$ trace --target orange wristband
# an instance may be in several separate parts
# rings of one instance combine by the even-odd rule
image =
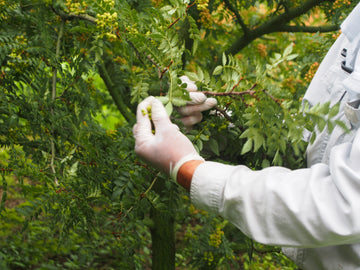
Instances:
[[[188,191],[190,191],[191,184],[192,178],[196,168],[202,163],[205,161],[197,160],[191,160],[187,162],[186,162],[179,168],[176,179],[178,183],[182,186]]]

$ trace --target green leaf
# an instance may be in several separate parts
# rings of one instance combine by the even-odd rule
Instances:
[[[290,55],[293,49],[293,45],[295,44],[291,43],[285,48],[283,55],[286,56]]]
[[[162,104],[167,104],[169,101],[169,97],[167,96],[157,96],[156,98],[162,102]]]
[[[172,101],[171,103],[175,106],[177,107],[181,107],[187,104],[186,103],[187,101],[185,99],[176,97],[174,97],[173,96]]]
[[[193,72],[185,72],[185,74],[190,80],[195,81],[199,81],[199,78],[197,74]]]
[[[321,117],[318,119],[317,126],[320,132],[322,132],[324,129],[326,125],[326,121],[322,118]]]
[[[67,176],[69,177],[73,177],[77,176],[78,165],[78,161],[76,162],[75,162],[67,172]]]
[[[193,43],[192,51],[192,55],[195,55],[196,52],[198,48],[198,46],[199,42],[196,38]]]
[[[166,104],[165,107],[166,111],[169,116],[171,116],[171,115],[173,111],[173,104],[170,102]]]
[[[298,54],[290,54],[292,55],[288,55],[286,58],[287,61],[290,61],[298,57]]]
[[[101,196],[101,192],[100,187],[99,189],[96,185],[87,197],[88,198],[96,198]]]
[[[196,143],[198,149],[200,152],[203,148],[203,142],[201,140],[197,140]]]
[[[264,141],[264,137],[260,134],[257,132],[256,131],[254,138],[254,150],[252,151],[257,152],[259,148],[263,145]]]
[[[204,74],[203,70],[199,67],[197,69],[198,77],[198,81],[202,82],[204,79]]]
[[[333,121],[337,124],[335,125],[339,125],[344,131],[348,133],[350,130],[348,126],[347,126],[345,122],[338,120]]]
[[[218,142],[214,139],[210,139],[209,144],[209,146],[211,150],[214,154],[218,156],[220,155],[219,151],[219,147]]]
[[[277,150],[275,155],[273,159],[273,164],[276,166],[281,166],[282,164],[282,160],[279,150]]]
[[[203,134],[201,134],[200,137],[201,140],[204,141],[208,141],[209,139],[209,137]]]
[[[333,122],[329,121],[327,121],[327,128],[329,133],[333,133],[332,132],[334,128],[335,127]]]
[[[249,137],[249,136],[251,133],[251,129],[249,128],[250,129],[246,129],[240,136],[240,138],[244,138]],[[243,116],[244,118],[244,115]]]
[[[338,114],[340,106],[340,103],[339,103],[335,105],[330,109],[328,116],[329,114],[329,118],[333,118],[334,117]]]
[[[270,167],[270,161],[268,159],[264,159],[262,162],[262,163],[261,167],[264,168]]]
[[[222,55],[222,65],[225,66],[227,62],[227,58],[224,52]]]
[[[310,139],[310,144],[313,144],[316,138],[316,132],[313,132]]]
[[[214,69],[213,73],[214,77],[216,75],[222,74],[221,73],[223,69],[223,67],[219,65],[220,66],[218,66]]]
[[[241,155],[243,155],[248,152],[252,149],[253,141],[251,138],[248,138],[248,139],[245,143],[242,148]]]

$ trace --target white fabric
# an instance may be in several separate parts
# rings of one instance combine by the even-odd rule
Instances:
[[[325,130],[318,135],[314,143],[308,147],[308,169],[291,170],[280,167],[272,167],[259,171],[253,171],[242,165],[233,166],[210,162],[200,163],[194,174],[191,187],[191,200],[197,207],[218,213],[233,223],[243,232],[257,241],[266,244],[283,246],[284,253],[296,262],[301,269],[360,269],[360,131],[359,127],[360,111],[360,65],[359,46],[360,4],[357,6],[342,25],[342,34],[329,51],[319,68],[304,98],[312,105],[322,102],[340,103],[340,110],[337,119],[345,122],[350,129],[348,134],[338,127],[330,134]],[[354,63],[354,70],[351,74],[341,69],[341,62]],[[348,49],[349,54],[345,58],[340,54],[343,48]]]

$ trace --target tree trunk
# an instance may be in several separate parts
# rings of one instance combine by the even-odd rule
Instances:
[[[174,221],[170,213],[162,212],[152,207],[151,215],[155,225],[151,228],[152,246],[152,270],[175,270],[175,240],[174,225]]]
[[[175,239],[174,220],[171,209],[166,209],[166,211],[157,209],[153,207],[150,213],[153,224],[150,228],[152,240],[152,270],[175,270]],[[165,179],[159,178],[154,187],[154,191],[163,196],[165,194],[161,194],[165,189]]]

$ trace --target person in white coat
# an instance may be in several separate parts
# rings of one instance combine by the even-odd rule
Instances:
[[[137,122],[133,129],[135,140],[135,151],[142,158],[154,166],[170,175],[190,192],[192,203],[199,208],[217,213],[234,224],[246,235],[263,244],[282,246],[284,254],[294,261],[300,269],[360,269],[360,91],[360,4],[358,4],[341,26],[342,32],[323,60],[303,99],[313,105],[330,101],[333,105],[340,102],[340,109],[336,118],[346,123],[351,132],[346,133],[341,127],[337,127],[330,133],[325,129],[307,149],[308,168],[292,170],[282,167],[270,167],[256,172],[242,165],[234,166],[204,160],[196,151],[192,144],[169,119],[162,104],[153,97],[147,98],[138,105]],[[155,126],[155,135],[151,130],[151,125],[148,115],[142,113],[148,106],[152,106],[152,120]]]

